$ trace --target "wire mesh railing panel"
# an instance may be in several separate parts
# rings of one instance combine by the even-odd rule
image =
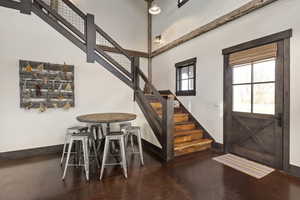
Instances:
[[[85,20],[61,0],[41,0],[45,3],[52,9],[57,11],[60,16],[61,16],[67,21],[80,31],[83,35],[85,32]]]
[[[107,39],[103,37],[100,33],[96,32],[96,45],[99,45],[109,47],[114,48],[114,45],[110,43]]]
[[[116,61],[129,72],[131,72],[131,62],[125,55],[116,53],[106,52],[110,56]]]
[[[60,0],[58,6],[58,13],[63,17],[70,23],[75,27],[82,33],[84,34],[85,32],[85,20],[75,12],[67,5],[62,1]]]

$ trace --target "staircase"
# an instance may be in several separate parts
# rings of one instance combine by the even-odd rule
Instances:
[[[164,91],[160,94],[165,98],[172,98],[175,100],[174,107],[173,122],[174,120],[174,155],[175,157],[209,149],[211,148],[213,140],[209,135],[203,128],[188,111],[183,105],[177,98],[176,96],[169,91]],[[156,100],[152,95],[147,95],[149,100],[151,101],[151,105],[158,115],[162,115],[162,104]]]
[[[68,0],[0,0],[0,6],[17,10],[24,14],[29,14],[33,13],[38,16],[75,45],[87,54],[87,62],[92,63],[97,62],[131,88],[133,89],[134,95],[134,100],[138,104],[162,147],[161,149],[149,146],[163,161],[167,161],[171,160],[176,156],[184,155],[190,153],[203,150],[210,148],[213,141],[209,135],[185,108],[181,103],[179,107],[174,107],[174,100],[175,96],[171,94],[162,94],[158,92],[139,67],[139,57],[131,56],[129,52],[124,49],[94,22],[94,15],[85,13]],[[152,92],[152,95],[145,95],[141,89],[146,83]],[[105,48],[114,49],[115,54],[109,54]]]

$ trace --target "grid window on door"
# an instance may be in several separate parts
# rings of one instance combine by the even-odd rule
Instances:
[[[243,65],[233,66],[232,71],[233,69],[233,112],[243,112],[261,114],[267,114],[274,115],[275,111],[275,75],[276,59],[269,59],[258,62],[255,62]]]
[[[195,96],[196,94],[195,84],[196,82],[195,76],[196,68],[195,70],[196,62],[196,58],[194,58],[176,64],[175,66],[176,68],[176,95],[179,96]]]

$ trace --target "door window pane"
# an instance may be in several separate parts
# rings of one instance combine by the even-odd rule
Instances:
[[[238,112],[251,112],[251,86],[250,84],[248,85],[234,85],[233,88],[233,111]]]
[[[266,62],[255,63],[253,66],[253,76],[254,82],[262,82],[275,81],[275,67],[276,65],[275,60],[264,61]]]
[[[274,114],[275,112],[275,83],[268,83],[264,84],[254,84],[253,91],[253,113],[268,114]]]
[[[251,81],[251,65],[249,64],[250,65],[239,66],[233,67],[233,84],[248,83],[252,82]]]

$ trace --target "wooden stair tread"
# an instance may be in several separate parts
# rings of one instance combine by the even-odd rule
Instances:
[[[205,144],[207,145],[194,146],[183,149],[177,150],[174,152],[175,157],[176,157],[189,154],[197,152],[204,151],[211,148],[211,144]]]
[[[177,116],[182,115],[188,115],[189,117],[189,114],[184,112],[180,109],[174,109],[174,113],[175,117],[177,114]],[[161,116],[162,114],[162,110],[156,110],[156,113]]]
[[[191,147],[198,146],[207,145],[212,143],[214,141],[210,139],[198,139],[200,140],[190,141],[192,142],[187,142],[176,144],[174,144],[174,148],[175,152],[176,150],[180,150]]]
[[[179,122],[175,123],[176,127],[178,124],[178,126],[182,125],[186,125],[195,124],[195,122],[193,121],[186,121],[184,122]]]
[[[187,135],[179,136],[174,137],[174,144],[178,144],[183,143],[195,141],[201,139],[203,139],[203,134],[200,132],[196,133],[198,134],[191,134]]]
[[[162,110],[162,104],[160,103],[153,103],[153,102],[149,104],[157,111]]]
[[[187,130],[179,131],[175,131],[175,132],[174,136],[177,137],[190,135],[199,134],[204,134],[204,131],[201,129],[195,129],[191,130]]]
[[[197,127],[195,123],[190,121],[184,121],[186,122],[181,122],[175,123],[175,131],[178,131],[191,130],[197,129]]]
[[[181,112],[175,112],[174,115],[174,117],[180,117],[189,116],[189,114]],[[157,112],[158,115],[162,116],[162,113],[161,112]]]

